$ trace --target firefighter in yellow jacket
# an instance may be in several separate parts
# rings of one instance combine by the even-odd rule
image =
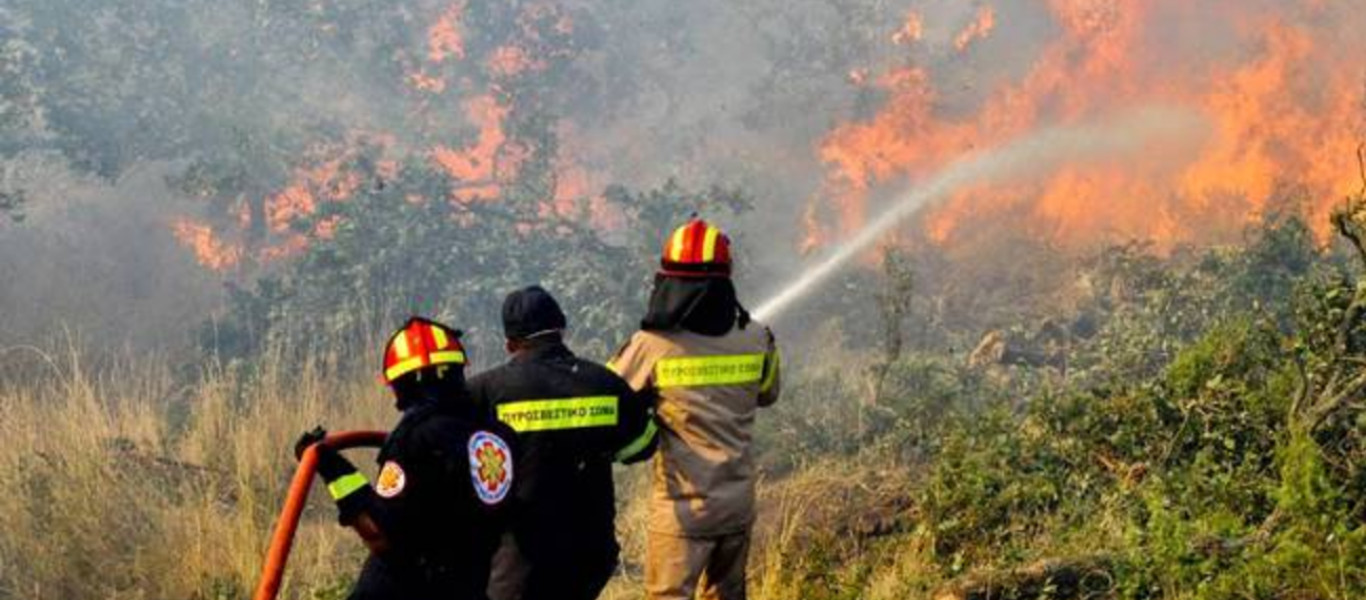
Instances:
[[[746,598],[745,573],[751,527],[755,517],[755,473],[751,434],[758,408],[774,404],[779,394],[779,355],[769,328],[752,320],[738,301],[732,281],[729,240],[718,228],[696,218],[676,230],[667,241],[645,318],[639,330],[608,364],[637,391],[650,390],[657,394],[658,448],[653,470],[644,582],[649,598],[691,600],[700,588],[703,598],[739,600]]]

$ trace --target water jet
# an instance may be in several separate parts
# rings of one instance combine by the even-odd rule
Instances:
[[[999,183],[1052,171],[1062,164],[1116,159],[1141,150],[1178,143],[1188,143],[1206,134],[1209,129],[1204,119],[1189,110],[1169,107],[1148,107],[1120,114],[1103,121],[1059,126],[1035,131],[994,148],[970,153],[958,159],[900,196],[852,237],[827,251],[824,255],[759,305],[753,313],[756,319],[770,321],[817,288],[840,268],[874,245],[896,226],[928,205],[968,185]]]

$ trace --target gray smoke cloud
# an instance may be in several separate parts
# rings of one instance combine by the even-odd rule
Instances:
[[[457,3],[443,0],[288,2],[181,0],[11,0],[0,12],[0,193],[22,191],[28,200],[22,224],[0,218],[0,346],[29,343],[65,324],[97,338],[144,346],[169,343],[151,332],[181,329],[221,306],[223,277],[198,268],[168,232],[172,218],[191,217],[221,224],[235,219],[233,206],[277,192],[316,143],[334,143],[355,132],[384,136],[392,156],[420,155],[439,142],[474,139],[477,127],[467,119],[460,101],[489,87],[478,82],[486,66],[473,59],[431,63],[429,28]],[[826,202],[819,196],[828,170],[817,149],[837,125],[869,118],[887,105],[886,92],[857,81],[910,64],[926,68],[935,90],[934,113],[945,118],[971,117],[996,88],[1018,81],[1062,28],[1044,2],[936,0],[831,0],[673,1],[573,0],[554,5],[573,21],[562,78],[542,82],[545,110],[570,124],[574,159],[606,182],[648,189],[672,177],[693,188],[721,182],[753,193],[758,209],[728,226],[744,246],[749,270],[741,285],[749,294],[776,289],[806,263],[797,250],[807,206]],[[1222,7],[1156,2],[1135,63],[1141,78],[1160,80],[1164,68],[1190,73],[1211,62],[1256,51],[1258,42],[1241,38]],[[1296,3],[1254,0],[1239,10],[1253,16],[1283,19],[1321,32],[1325,42],[1353,49],[1364,18],[1349,1]],[[466,1],[467,22],[498,23],[496,30],[469,26],[460,33],[470,48],[523,34],[516,13],[535,3],[489,3]],[[208,197],[172,184],[197,164],[228,165],[214,176],[240,182],[236,195]],[[996,28],[964,53],[954,40],[985,6],[995,11]],[[429,71],[454,89],[473,79],[469,93],[422,94],[412,91],[411,73]],[[895,37],[913,12],[924,25],[914,44]],[[873,193],[888,203],[913,181],[896,181]],[[1117,2],[1095,4],[1099,13],[1139,9]]]
[[[61,161],[30,156],[14,167],[11,183],[29,190],[22,223],[0,223],[0,344],[3,348],[32,344],[46,348],[90,350],[176,348],[192,341],[187,325],[206,319],[219,304],[217,277],[203,269],[171,235],[170,216],[195,208],[166,187],[166,176],[178,167],[165,163],[141,163],[112,182],[73,172]]]

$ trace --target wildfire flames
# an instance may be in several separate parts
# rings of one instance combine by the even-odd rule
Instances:
[[[191,249],[200,264],[210,269],[221,271],[235,267],[241,260],[242,251],[240,246],[226,242],[219,237],[209,225],[186,219],[176,219],[171,225],[173,233],[178,241]]]
[[[979,39],[983,39],[990,35],[995,26],[995,12],[989,5],[979,8],[973,21],[955,37],[953,46],[957,52],[965,52],[971,44]]]
[[[478,125],[478,133],[473,144],[461,150],[439,147],[432,150],[432,159],[462,185],[455,193],[457,199],[467,202],[480,199],[492,199],[497,197],[501,190],[499,183],[515,173],[521,161],[522,152],[505,147],[506,136],[503,129],[503,123],[509,110],[490,95],[473,98],[465,103],[465,112],[469,120]]]
[[[828,176],[808,215],[834,213],[839,226],[821,228],[826,219],[808,216],[813,244],[860,228],[879,186],[911,184],[966,152],[1002,143],[1040,125],[1071,122],[1145,104],[1184,106],[1205,115],[1214,129],[1203,146],[1186,155],[1174,149],[1154,148],[1147,155],[1118,164],[1068,166],[1030,183],[966,191],[932,211],[924,221],[931,239],[945,243],[991,217],[1008,215],[1027,231],[1073,245],[1120,237],[1150,239],[1162,247],[1228,235],[1274,208],[1272,204],[1297,186],[1313,223],[1324,224],[1326,210],[1360,185],[1355,163],[1364,76],[1361,61],[1366,40],[1360,33],[1361,16],[1345,2],[1186,2],[1182,0],[1049,0],[1047,10],[1058,31],[1034,55],[1022,74],[968,94],[940,83],[963,61],[916,61],[870,75],[865,81],[887,98],[876,116],[836,127],[818,146]],[[1022,51],[992,38],[1012,26],[1005,13],[983,5],[969,24],[923,22],[917,15],[893,37],[896,43],[925,38],[937,27],[956,32],[951,47],[977,65],[1014,60]],[[935,55],[922,41],[916,57]]]
[[[461,28],[464,7],[463,3],[457,3],[450,6],[437,20],[428,33],[428,60],[433,63],[439,63],[451,58],[458,60],[466,58]]]
[[[892,37],[893,43],[899,45],[909,44],[920,41],[923,35],[923,20],[919,13],[915,12],[911,12],[902,26]]]
[[[878,34],[893,64],[855,65],[846,78],[876,110],[835,126],[811,143],[813,159],[825,165],[823,179],[803,214],[807,249],[847,236],[861,227],[875,203],[973,151],[999,145],[1043,126],[1095,120],[1143,105],[1175,106],[1204,115],[1211,131],[1195,148],[1152,148],[1139,157],[1069,165],[1027,181],[963,190],[922,215],[921,226],[930,240],[947,245],[971,231],[1006,226],[1068,245],[1134,238],[1153,240],[1159,248],[1227,238],[1274,209],[1297,208],[1319,226],[1332,205],[1358,186],[1355,151],[1360,136],[1366,60],[1365,19],[1344,0],[1210,0],[1047,0],[1042,3],[979,2],[953,17],[913,10]],[[548,38],[572,34],[576,26],[567,13],[548,3],[521,6],[507,38],[482,51],[469,43],[465,0],[458,0],[432,10],[422,43],[405,56],[407,91],[425,111],[455,116],[469,125],[464,135],[393,153],[423,156],[452,179],[452,203],[496,202],[525,168],[534,151],[510,133],[517,109],[514,90],[575,50]],[[291,255],[335,231],[335,220],[299,232],[297,219],[313,214],[321,203],[345,201],[361,187],[360,177],[346,168],[355,151],[343,145],[316,153],[282,187],[263,198],[266,239],[247,248],[234,236],[192,219],[174,222],[174,232],[209,269],[230,270],[249,258],[260,263]],[[559,121],[552,190],[540,213],[612,223],[616,218],[598,195],[611,173],[590,168],[581,158],[594,156],[571,120]],[[250,227],[251,215],[242,211],[239,226]]]
[[[544,20],[556,34],[572,34],[574,22],[552,5],[527,4],[517,18],[517,30],[510,42],[494,49],[477,65],[490,81],[485,89],[470,89],[471,79],[465,76],[452,83],[448,65],[471,62],[465,40],[465,1],[447,4],[426,30],[425,54],[406,74],[406,82],[413,91],[428,95],[438,111],[451,90],[464,98],[451,103],[475,130],[461,145],[435,145],[423,153],[453,180],[452,202],[494,201],[503,193],[505,185],[515,180],[532,151],[506,134],[507,122],[514,109],[506,100],[504,84],[519,77],[534,75],[547,68],[546,55],[534,54],[526,48],[537,47],[553,55],[556,50],[540,38],[536,25]],[[306,248],[312,239],[327,239],[336,233],[337,217],[324,218],[307,231],[298,230],[298,221],[314,214],[322,202],[340,202],[348,199],[362,186],[360,175],[346,168],[363,144],[377,145],[387,151],[397,145],[393,136],[353,132],[345,144],[316,148],[281,189],[263,200],[266,240],[247,245],[242,234],[253,225],[248,203],[242,201],[234,226],[242,231],[221,232],[208,222],[187,218],[176,219],[170,224],[179,242],[192,249],[201,265],[216,271],[229,271],[241,266],[248,256],[262,264],[293,256]],[[544,200],[542,214],[576,215],[581,207],[592,218],[609,222],[613,216],[603,214],[602,199],[592,190],[601,189],[602,177],[574,160],[573,125],[565,121],[560,128],[559,152],[553,162],[556,173],[553,194]],[[377,165],[381,179],[397,175],[397,162],[387,157]],[[409,201],[421,202],[427,199],[409,197]]]
[[[263,264],[290,257],[307,247],[310,239],[325,239],[334,235],[337,222],[335,217],[318,220],[310,230],[302,230],[297,226],[299,220],[313,215],[322,202],[339,202],[349,199],[362,185],[361,176],[347,167],[362,146],[369,145],[383,149],[395,144],[391,136],[376,135],[372,136],[354,136],[343,145],[318,147],[309,153],[311,160],[305,161],[306,166],[295,170],[289,183],[278,192],[264,199],[262,209],[267,240],[249,247],[242,239],[244,233],[252,228],[252,214],[247,202],[237,202],[234,227],[239,231],[225,233],[217,230],[210,223],[190,218],[178,218],[171,221],[172,232],[181,243],[191,249],[200,265],[215,271],[229,271],[243,265],[243,260],[250,257]],[[375,166],[380,177],[394,177],[398,165],[391,160],[382,160]]]

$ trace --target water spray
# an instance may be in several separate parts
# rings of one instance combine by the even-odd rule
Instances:
[[[1190,111],[1170,108],[1144,108],[1099,122],[1049,128],[1016,139],[993,149],[971,153],[953,162],[900,197],[854,236],[829,251],[823,258],[759,305],[753,314],[758,320],[770,320],[810,293],[841,267],[876,243],[901,222],[934,201],[970,184],[998,183],[1004,180],[1026,178],[1030,175],[1053,170],[1061,164],[1114,159],[1160,144],[1164,147],[1202,137],[1209,130],[1204,120]]]

